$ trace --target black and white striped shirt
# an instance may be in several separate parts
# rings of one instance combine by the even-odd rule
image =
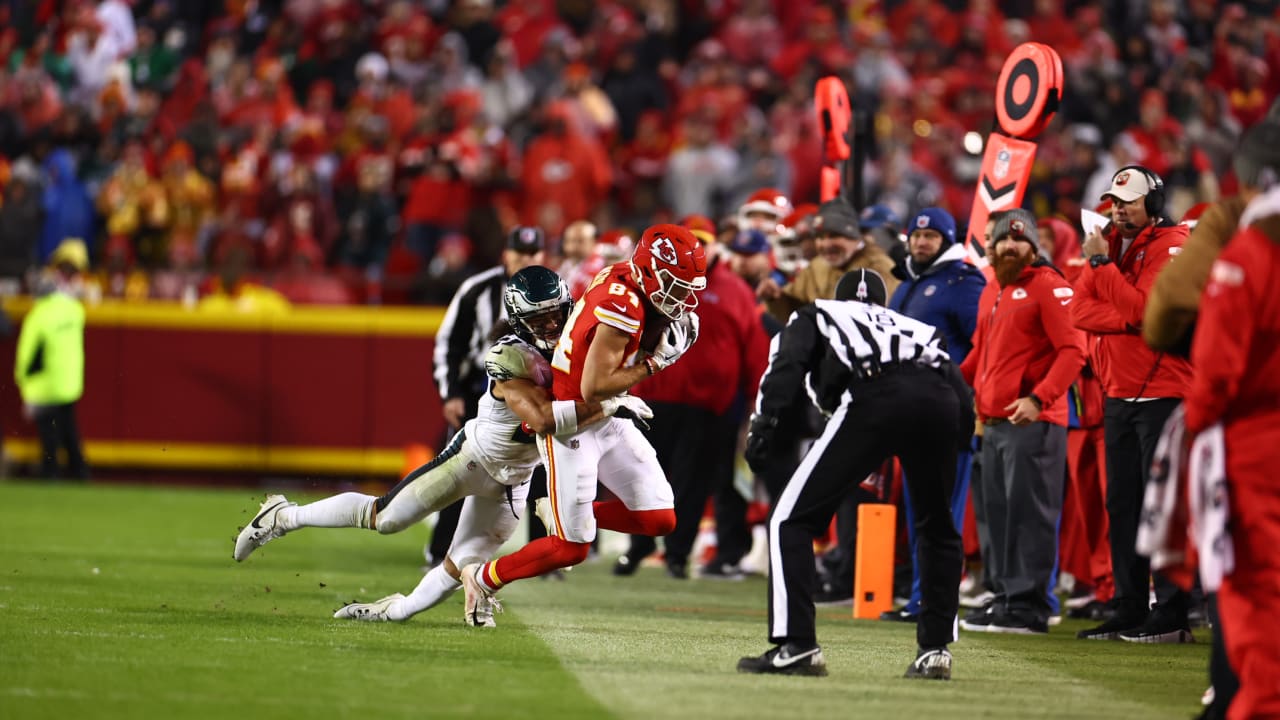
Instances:
[[[470,277],[462,283],[449,305],[435,340],[433,375],[442,401],[453,397],[478,398],[484,391],[486,379],[483,361],[485,355],[492,343],[491,336],[495,325],[506,317],[502,298],[506,280],[505,268],[500,265]]]
[[[819,300],[792,313],[783,332],[772,339],[768,367],[761,381],[756,406],[757,414],[781,416],[803,387],[815,404],[827,414],[833,412],[856,381],[875,378],[892,367],[907,364],[950,369],[950,359],[940,332],[937,328],[880,306],[856,301]]]

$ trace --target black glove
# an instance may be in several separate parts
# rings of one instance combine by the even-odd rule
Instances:
[[[778,423],[778,417],[767,415],[753,415],[750,421],[744,457],[752,471],[758,474],[762,472],[769,459],[774,436]]]

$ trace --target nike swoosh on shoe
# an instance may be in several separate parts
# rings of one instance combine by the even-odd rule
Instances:
[[[256,529],[265,529],[259,523],[260,519],[272,510],[282,505],[286,504],[286,501],[280,501],[259,513],[251,522],[251,526]]]
[[[772,667],[783,668],[792,665],[799,661],[810,657],[820,652],[820,648],[815,648],[793,656],[783,657],[781,653],[776,654],[771,661]]]

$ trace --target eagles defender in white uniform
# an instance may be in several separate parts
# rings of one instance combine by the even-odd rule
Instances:
[[[517,508],[525,508],[529,479],[540,458],[533,434],[553,434],[557,428],[548,390],[552,376],[548,360],[556,345],[572,305],[567,285],[552,271],[535,265],[513,274],[504,292],[504,304],[514,332],[499,339],[484,358],[490,387],[480,401],[477,417],[469,420],[437,457],[412,472],[381,498],[350,491],[301,507],[279,495],[269,495],[254,518],[238,535],[233,556],[239,562],[263,544],[303,527],[361,527],[387,534],[398,532],[462,498],[466,498],[453,542],[443,563],[429,571],[410,595],[393,594],[371,603],[351,603],[338,610],[334,617],[378,621],[401,621],[440,603],[459,587],[459,567],[488,560],[510,537],[518,524]],[[576,402],[577,422],[584,424],[604,416],[651,418],[652,414],[639,398],[622,396],[599,403]],[[494,602],[488,598],[467,605],[476,607],[464,617],[468,624],[493,627]]]

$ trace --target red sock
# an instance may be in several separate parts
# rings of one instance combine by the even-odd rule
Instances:
[[[624,503],[617,500],[592,503],[598,527],[620,532],[650,536],[663,536],[672,532],[677,524],[674,509],[635,511],[627,509]]]
[[[530,542],[516,552],[485,564],[480,571],[480,579],[491,589],[495,590],[512,581],[541,575],[554,570],[572,566],[584,562],[590,549],[590,544],[570,542],[556,536],[547,536]]]

